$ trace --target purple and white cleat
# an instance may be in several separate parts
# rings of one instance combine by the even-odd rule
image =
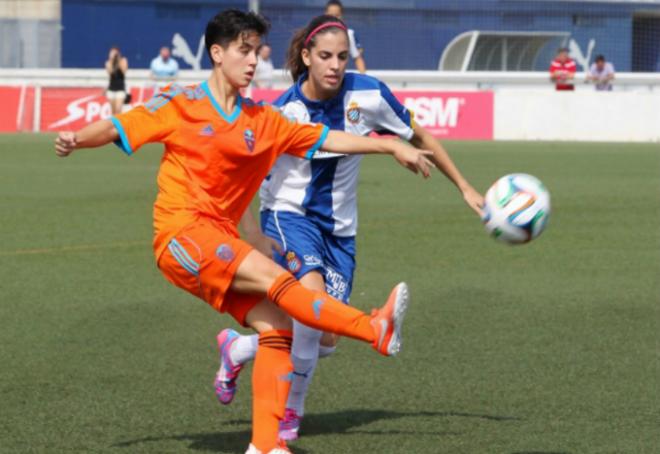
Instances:
[[[216,396],[221,404],[226,405],[231,403],[235,395],[237,387],[236,382],[243,365],[234,365],[230,356],[230,351],[231,345],[240,337],[239,333],[231,329],[224,329],[219,333],[217,337],[220,359],[220,367],[216,375],[214,383]]]
[[[284,417],[279,426],[279,435],[280,439],[287,441],[293,441],[298,439],[298,434],[302,418],[302,416],[299,416],[294,409],[286,408]]]

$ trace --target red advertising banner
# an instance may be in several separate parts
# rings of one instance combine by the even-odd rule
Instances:
[[[110,105],[105,96],[105,90],[100,88],[58,88],[44,87],[42,91],[40,132],[48,132],[66,130],[77,130],[88,124],[101,119],[109,118],[112,114]],[[151,96],[152,90],[146,91],[135,87],[130,91],[135,105],[141,103],[147,96]]]
[[[493,92],[458,92],[402,91],[393,93],[398,100],[414,113],[415,122],[430,131],[434,137],[442,139],[449,139],[492,140],[494,136],[494,99]]]
[[[32,125],[34,109],[34,88],[25,86],[21,87],[0,87],[0,104],[2,107],[0,110],[0,132],[15,132],[23,130],[32,130]]]
[[[394,91],[395,97],[414,113],[416,123],[427,129],[437,138],[446,139],[492,140],[494,125],[494,97],[493,92]],[[111,110],[102,88],[66,88],[44,87],[41,91],[40,131],[45,132],[64,130],[76,130],[91,122],[111,116]],[[0,131],[32,131],[34,99],[35,92],[33,88],[11,87],[0,87],[0,97],[3,107],[0,111]],[[272,102],[281,94],[283,90],[253,89],[250,95],[256,101]],[[153,94],[152,89],[132,88],[133,107],[145,101]]]

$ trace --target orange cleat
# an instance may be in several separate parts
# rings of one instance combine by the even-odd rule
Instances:
[[[387,301],[380,309],[373,309],[371,323],[376,335],[372,347],[385,356],[394,356],[401,350],[401,326],[408,306],[409,298],[409,292],[407,284],[403,282],[397,285],[391,292]]]

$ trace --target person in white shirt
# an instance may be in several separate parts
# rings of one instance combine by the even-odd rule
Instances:
[[[272,49],[268,44],[263,44],[259,49],[257,59],[257,64],[254,79],[254,86],[257,88],[272,88],[273,84],[273,77],[274,67],[271,58]]]
[[[366,64],[362,54],[363,54],[363,48],[357,37],[356,32],[352,29],[348,27],[347,32],[349,40],[349,52],[351,57],[354,61],[357,70],[362,74],[366,73]],[[343,20],[343,3],[339,0],[329,0],[326,4],[325,14],[337,17],[338,19]]]
[[[615,77],[615,72],[613,64],[607,61],[603,55],[598,55],[590,68],[589,73],[587,76],[587,81],[593,82],[597,91],[612,91],[612,81]]]
[[[170,83],[177,79],[179,68],[177,61],[171,57],[171,53],[169,47],[163,46],[160,50],[159,55],[152,60],[150,65],[151,77],[155,82],[155,95],[163,88]]]

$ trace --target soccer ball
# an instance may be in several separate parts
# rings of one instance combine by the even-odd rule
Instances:
[[[539,236],[546,227],[551,210],[550,195],[541,181],[534,176],[519,173],[506,175],[497,180],[486,192],[483,221],[486,229],[494,238],[509,244],[521,244],[526,243]]]

